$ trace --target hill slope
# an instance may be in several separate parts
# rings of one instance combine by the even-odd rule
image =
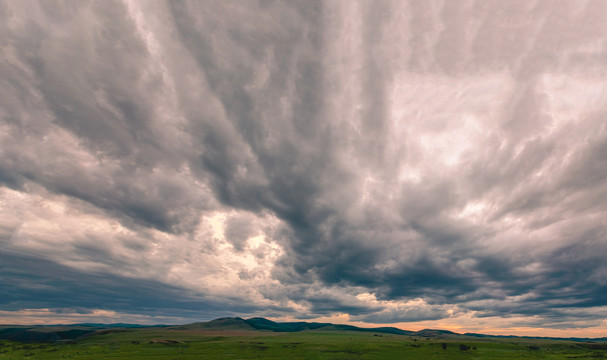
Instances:
[[[276,322],[263,318],[251,318],[249,319],[243,320],[252,327],[259,330],[266,330],[278,332],[295,332],[307,330],[319,330],[317,329],[328,330],[355,331],[386,333],[404,335],[410,335],[414,332],[391,327],[369,328],[363,328],[347,325],[327,323],[305,322]]]
[[[472,333],[460,334],[445,330],[438,330],[426,329],[418,331],[412,331],[404,330],[393,327],[363,328],[350,325],[312,322],[277,322],[258,317],[247,319],[238,317],[232,318],[221,318],[206,322],[200,322],[175,326],[157,325],[150,326],[127,324],[92,324],[50,325],[46,326],[40,325],[25,326],[9,325],[0,325],[0,340],[4,339],[21,342],[51,342],[75,340],[96,334],[119,331],[134,330],[138,328],[163,328],[169,330],[231,331],[285,332],[289,333],[305,331],[348,331],[383,334],[405,335],[423,338],[438,339],[448,339],[455,340],[459,339],[490,338],[504,338],[566,340],[582,342],[607,342],[607,338],[565,338],[543,337],[526,337],[491,335],[478,334]]]
[[[252,326],[245,320],[236,316],[235,318],[220,318],[207,322],[199,322],[195,323],[176,326],[169,327],[169,329],[180,330],[248,330],[253,331],[258,329]]]

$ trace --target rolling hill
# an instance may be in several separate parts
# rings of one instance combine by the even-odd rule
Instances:
[[[229,317],[227,318],[220,318],[206,322],[199,322],[188,324],[172,326],[164,325],[153,325],[149,326],[133,324],[91,324],[19,326],[15,325],[0,325],[0,339],[22,342],[50,342],[71,341],[97,334],[104,333],[137,329],[151,329],[156,328],[177,331],[183,330],[196,331],[248,331],[290,333],[308,331],[318,331],[329,332],[348,331],[366,333],[402,335],[421,338],[440,339],[503,338],[547,339],[560,340],[607,342],[607,338],[561,338],[539,337],[524,337],[477,334],[473,333],[460,334],[445,330],[426,329],[418,331],[410,331],[392,327],[363,328],[350,325],[312,322],[277,322],[258,317],[246,319],[238,317]]]

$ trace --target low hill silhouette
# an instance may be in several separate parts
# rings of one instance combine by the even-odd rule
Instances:
[[[188,324],[176,326],[169,327],[170,329],[179,330],[248,330],[253,331],[258,330],[254,327],[253,327],[240,317],[236,317],[232,318],[219,318],[211,321],[205,322],[199,322]]]
[[[135,331],[142,328],[163,328],[169,330],[230,331],[290,332],[313,331],[348,331],[374,333],[378,336],[385,334],[400,335],[415,337],[439,339],[503,338],[549,339],[556,340],[569,340],[583,342],[607,342],[607,338],[573,338],[535,337],[504,335],[489,335],[472,333],[460,334],[446,330],[432,329],[426,329],[418,331],[412,331],[391,327],[364,328],[350,325],[312,322],[277,322],[259,317],[244,319],[237,317],[226,317],[204,322],[199,322],[188,324],[171,326],[167,325],[109,324],[40,325],[25,326],[21,325],[0,325],[0,339],[24,342],[40,342],[71,341],[101,333],[120,331]]]

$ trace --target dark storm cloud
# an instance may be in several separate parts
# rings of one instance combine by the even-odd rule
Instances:
[[[213,5],[231,12],[227,18],[221,19],[192,3],[171,3],[171,10],[181,39],[196,61],[213,94],[224,110],[222,123],[211,117],[199,116],[198,104],[192,104],[191,127],[196,142],[204,146],[199,159],[193,166],[211,174],[211,183],[216,195],[225,205],[258,211],[268,209],[287,222],[297,235],[293,241],[306,248],[319,239],[315,224],[322,223],[331,210],[319,203],[327,186],[335,176],[331,159],[331,130],[318,113],[322,108],[322,68],[317,56],[322,50],[322,20],[321,5],[317,2],[276,3],[270,8],[263,2],[246,5],[225,5],[218,2]],[[267,73],[262,84],[255,86],[255,82],[260,73]],[[257,26],[251,28],[250,15],[255,15]],[[210,38],[208,34],[219,28],[223,29]]]
[[[271,251],[261,247],[253,252],[249,239],[261,234],[280,245],[282,255],[265,269],[249,268],[236,271],[242,281],[253,281],[266,272],[282,286],[258,286],[265,300],[298,303],[317,316],[344,312],[368,322],[418,321],[451,317],[446,305],[481,316],[540,315],[549,324],[568,323],[583,310],[605,304],[605,225],[607,137],[602,101],[605,49],[604,3],[528,2],[372,2],[156,2],[149,9],[126,1],[70,4],[3,4],[0,11],[4,60],[0,61],[2,118],[0,181],[7,187],[27,194],[72,197],[141,235],[126,248],[144,253],[159,244],[142,240],[154,230],[185,236],[174,241],[197,241],[201,217],[224,211],[226,215],[221,233],[237,253],[265,259]],[[63,291],[80,296],[86,307],[102,307],[97,299],[127,290],[124,284],[143,287],[151,309],[194,308],[197,301],[184,294],[184,305],[174,298],[182,290],[166,285],[84,273],[50,264],[59,270],[38,280],[29,269],[25,276],[33,283],[52,283],[49,299]],[[72,243],[69,255],[125,269],[128,258],[112,254],[100,237],[65,235]],[[21,226],[16,221],[1,223],[3,241],[17,247],[26,240],[10,238]],[[185,267],[197,262],[195,255],[220,252],[209,231],[203,250],[189,252]],[[43,290],[4,290],[14,309],[20,298],[30,301]],[[130,312],[140,297],[119,297],[109,307]],[[365,303],[354,292],[372,293],[382,305]],[[80,276],[99,286],[74,287],[70,282]],[[235,313],[259,310],[228,303]],[[261,219],[275,217],[279,224],[270,228]],[[37,268],[32,260],[22,259],[22,266]],[[421,298],[425,305],[402,305]],[[228,309],[211,303],[212,312]],[[167,296],[153,295],[164,286]],[[582,309],[572,316],[567,309]],[[8,279],[18,279],[12,269]]]
[[[449,317],[449,313],[443,309],[437,308],[410,307],[405,309],[394,309],[386,311],[374,312],[369,315],[354,318],[357,320],[370,323],[390,323],[409,322],[433,320],[443,319]]]
[[[102,273],[79,271],[63,265],[35,257],[1,251],[0,256],[0,268],[4,279],[0,288],[1,297],[0,304],[4,310],[13,310],[43,308],[64,309],[102,309],[150,315],[188,316],[213,317],[220,313],[229,314],[247,313],[257,310],[254,306],[235,299],[226,299],[216,300],[204,295],[195,294],[186,289],[154,281]]]
[[[456,226],[444,215],[466,203],[465,195],[482,198],[484,191],[497,202],[499,218],[511,213],[528,216],[530,229],[519,236],[534,238],[530,231],[588,215],[588,208],[604,213],[604,208],[597,199],[606,197],[601,167],[605,127],[590,118],[584,121],[597,129],[596,135],[586,139],[591,143],[574,150],[572,158],[565,167],[553,163],[563,151],[558,148],[561,134],[546,140],[538,136],[552,120],[542,113],[542,94],[536,94],[537,83],[520,80],[518,87],[525,91],[512,99],[514,113],[504,112],[502,125],[508,137],[502,140],[503,147],[494,153],[481,151],[464,165],[464,175],[459,178],[433,178],[436,185],[422,184],[400,189],[399,202],[395,204],[401,215],[399,222],[377,221],[385,210],[380,206],[368,210],[362,225],[347,220],[347,209],[335,201],[312,225],[285,218],[296,230],[297,242],[290,245],[293,251],[290,264],[284,258],[282,264],[293,267],[304,278],[312,273],[325,282],[367,287],[376,291],[381,298],[392,299],[424,297],[430,302],[461,303],[463,307],[473,297],[503,299],[535,291],[540,299],[536,302],[521,300],[509,305],[508,313],[531,314],[540,306],[548,313],[553,309],[571,306],[597,306],[605,288],[598,279],[605,270],[593,254],[605,253],[605,246],[599,237],[590,247],[584,240],[588,227],[604,229],[604,224],[595,221],[573,224],[566,234],[548,233],[527,253],[521,249],[501,254],[483,253],[478,242],[489,235],[477,229]],[[546,23],[537,36],[543,44],[526,54],[522,48],[512,53],[527,71],[536,74],[552,70],[556,65],[552,57],[557,48],[545,47],[547,43],[554,42],[562,46],[574,46],[576,41],[591,41],[595,36],[589,26],[603,26],[595,22],[580,24],[570,37],[560,42],[550,32],[555,26],[557,13],[563,16],[564,8],[550,9],[542,4],[540,12],[546,11]],[[382,184],[390,184],[391,169],[375,168],[390,155],[375,152],[365,144],[370,137],[378,146],[388,140],[370,131],[357,144],[361,162],[368,161]],[[471,52],[474,60],[470,66],[475,71],[487,67],[514,66],[507,56],[496,54],[490,59],[483,59],[487,48],[481,47]],[[363,88],[369,91],[362,99],[369,99],[375,105],[382,102],[381,93],[376,92],[372,84]],[[533,180],[534,172],[547,167],[554,178],[547,177],[544,182]],[[543,265],[542,271],[532,275],[518,270],[535,262]],[[499,36],[488,15],[481,20],[492,36]],[[364,117],[375,121],[377,131],[382,125],[382,115],[368,113]],[[337,162],[315,177],[321,179],[343,165]],[[404,230],[414,231],[423,240],[416,242],[408,241]],[[584,188],[573,189],[566,184],[584,180]],[[371,27],[363,36],[373,36],[372,25],[376,19],[372,18],[364,23]],[[487,188],[476,190],[475,183],[487,178]],[[368,75],[376,79],[373,66],[365,66]],[[593,250],[572,255],[571,248]],[[383,270],[380,265],[392,262],[399,265]],[[446,21],[455,14],[445,7]],[[306,203],[316,203],[308,199],[316,193],[308,191]],[[312,236],[317,238],[311,242],[301,240]],[[337,139],[348,131],[336,132]],[[360,192],[346,195],[359,198]],[[300,242],[309,245],[304,248],[297,247]],[[440,36],[450,37],[449,30]],[[569,203],[577,209],[566,208]],[[446,60],[450,56],[436,56]]]
[[[237,250],[242,251],[246,240],[253,236],[257,235],[260,232],[255,230],[254,219],[252,216],[244,216],[233,216],[229,217],[226,221],[224,233],[226,238]]]
[[[197,220],[189,214],[192,209],[208,208],[208,197],[189,180],[172,175],[182,171],[184,157],[178,145],[169,144],[172,129],[165,128],[154,116],[154,104],[162,94],[162,75],[144,67],[148,53],[123,3],[111,2],[54,6],[29,2],[18,10],[31,12],[25,19],[18,12],[12,13],[9,5],[3,21],[6,32],[13,34],[2,46],[9,55],[0,66],[4,81],[5,130],[10,137],[3,142],[1,167],[2,177],[10,187],[19,188],[25,180],[41,184],[50,190],[79,198],[126,218],[167,231],[189,230]]]

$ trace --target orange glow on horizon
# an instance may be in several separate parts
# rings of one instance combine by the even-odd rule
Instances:
[[[311,319],[297,319],[292,317],[268,318],[278,322],[295,322],[299,321],[312,322],[330,322],[330,323],[351,325],[364,328],[385,327],[395,327],[403,330],[416,331],[427,329],[435,329],[446,330],[461,334],[468,333],[476,333],[488,335],[547,337],[558,337],[567,338],[571,337],[590,338],[596,338],[607,337],[607,323],[592,327],[563,329],[535,327],[511,326],[496,327],[490,324],[512,319],[493,318],[489,321],[485,321],[486,325],[475,324],[467,318],[464,320],[470,324],[458,323],[458,318],[428,321],[389,323],[369,323],[358,321],[350,321],[347,313],[335,316],[320,317]]]

